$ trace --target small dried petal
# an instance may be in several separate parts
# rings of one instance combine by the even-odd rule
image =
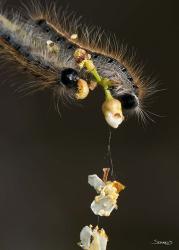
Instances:
[[[94,81],[90,81],[89,88],[92,92],[97,86],[97,82]]]
[[[112,185],[114,185],[112,186],[116,188],[118,193],[125,189],[125,186],[119,182],[118,181],[114,181]]]
[[[76,40],[78,38],[78,34],[72,34],[70,38],[73,40]]]
[[[119,125],[123,122],[124,118],[122,111],[122,109],[121,102],[118,100],[113,98],[108,100],[107,100],[103,103],[102,108],[103,113],[105,117],[106,122],[112,127],[114,128],[118,128]]]
[[[80,100],[84,99],[88,96],[89,92],[89,88],[87,82],[82,79],[79,79],[77,83],[78,90],[77,91],[76,95],[76,99]]]

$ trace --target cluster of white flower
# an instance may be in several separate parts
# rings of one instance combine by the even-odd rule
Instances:
[[[96,175],[89,175],[88,178],[88,182],[96,191],[98,195],[95,198],[91,205],[91,209],[95,215],[102,216],[110,216],[111,212],[115,209],[117,209],[117,200],[121,191],[124,190],[125,186],[119,182],[117,181],[109,181],[107,180],[109,171],[109,169],[103,169],[104,173],[103,180],[101,179]],[[106,250],[108,239],[108,238],[104,230],[105,229],[99,229],[98,226],[93,229],[93,226],[89,225],[91,226],[85,226],[82,230],[80,234],[80,241],[79,246],[83,248],[85,250]]]
[[[110,216],[111,212],[115,209],[117,209],[117,200],[119,196],[119,192],[123,190],[125,187],[120,182],[114,181],[109,181],[105,182],[100,179],[97,175],[90,175],[88,178],[88,183],[92,186],[94,187],[98,194],[95,198],[91,205],[91,208],[93,212],[95,215],[104,216]]]

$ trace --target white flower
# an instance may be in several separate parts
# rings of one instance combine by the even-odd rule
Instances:
[[[112,98],[105,101],[102,106],[102,110],[105,117],[106,122],[112,127],[114,128],[118,128],[119,125],[123,122],[124,118],[122,111],[122,109],[121,102],[119,100]]]
[[[105,229],[101,229],[101,230],[97,227],[93,229],[93,227],[91,226],[85,226],[80,233],[80,241],[79,246],[83,248],[85,250],[106,250],[108,239],[108,238],[104,230]]]
[[[104,216],[110,216],[111,212],[115,209],[117,209],[117,200],[119,196],[119,192],[123,190],[125,187],[120,182],[116,181],[110,182],[112,181],[108,181],[105,183],[96,175],[90,175],[88,178],[88,183],[95,188],[95,189],[99,195],[97,195],[91,205],[91,208],[92,210],[95,215]]]

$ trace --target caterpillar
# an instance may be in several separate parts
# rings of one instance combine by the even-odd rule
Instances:
[[[58,15],[53,4],[45,8],[35,2],[31,2],[32,10],[28,10],[26,15],[22,15],[18,13],[10,15],[2,11],[0,14],[0,48],[1,64],[5,61],[9,61],[13,63],[12,67],[17,68],[16,72],[23,71],[34,79],[33,81],[22,86],[22,90],[29,92],[41,90],[50,89],[57,101],[67,101],[78,102],[83,99],[87,98],[88,94],[99,86],[104,90],[105,98],[102,108],[107,123],[114,128],[117,128],[129,113],[139,113],[143,116],[142,108],[144,99],[151,94],[153,87],[150,86],[150,82],[146,83],[141,73],[140,67],[134,65],[126,58],[123,49],[116,51],[113,46],[110,47],[108,42],[105,46],[100,46],[101,40],[101,36],[100,32],[94,33],[95,35],[90,34],[92,31],[85,26],[79,25],[72,15],[68,18],[66,14]]]

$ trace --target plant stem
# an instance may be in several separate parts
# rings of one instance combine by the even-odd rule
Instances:
[[[93,75],[97,83],[103,87],[106,99],[108,99],[108,100],[113,98],[109,89],[109,86],[111,86],[111,81],[107,78],[102,78],[97,71],[97,70],[92,61],[91,60],[87,60],[85,63],[85,66],[88,71]]]

